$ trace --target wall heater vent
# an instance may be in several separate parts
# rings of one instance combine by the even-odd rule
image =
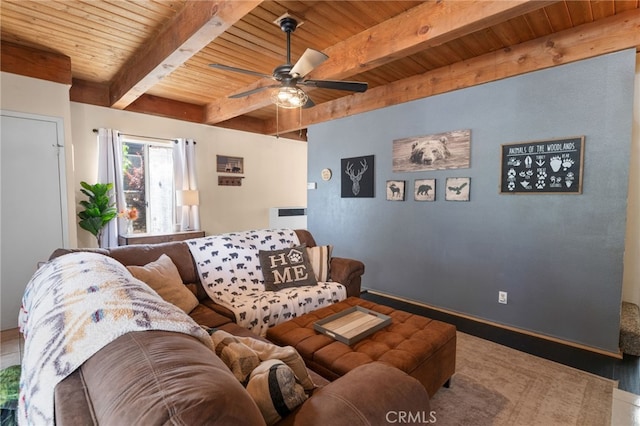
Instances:
[[[306,207],[275,207],[270,209],[269,216],[269,227],[272,229],[284,228],[297,229],[307,229],[307,222]]]

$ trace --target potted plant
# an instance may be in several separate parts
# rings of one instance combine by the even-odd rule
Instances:
[[[103,227],[110,221],[117,216],[117,210],[110,198],[109,192],[113,187],[113,183],[98,183],[91,185],[83,181],[81,183],[81,192],[86,195],[89,199],[80,201],[80,205],[85,209],[78,213],[80,227],[90,232],[96,237],[99,247],[101,247]]]

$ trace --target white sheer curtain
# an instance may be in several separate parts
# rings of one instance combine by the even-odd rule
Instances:
[[[195,162],[195,148],[196,142],[192,139],[188,139],[180,138],[175,141],[173,154],[175,187],[176,191],[190,190],[197,191],[197,184]],[[180,231],[191,230],[200,230],[199,205],[192,205],[190,206],[176,206],[176,221]]]
[[[113,183],[113,190],[112,195],[116,204],[118,211],[126,208],[121,170],[122,164],[122,144],[119,131],[111,129],[100,128],[98,131],[98,183]],[[101,245],[103,247],[112,247],[118,245],[118,231],[121,219],[118,219],[110,221],[104,228]]]

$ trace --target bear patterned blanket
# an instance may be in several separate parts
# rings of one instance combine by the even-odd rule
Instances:
[[[213,301],[231,310],[235,314],[236,323],[261,336],[265,335],[268,328],[279,323],[346,298],[346,290],[343,285],[335,282],[319,282],[318,285],[286,288],[278,291],[265,291],[264,280],[259,258],[259,250],[276,250],[298,246],[300,242],[294,230],[287,229],[259,230],[222,234],[189,240],[188,245],[197,267],[202,284],[208,295]]]
[[[159,330],[179,332],[197,337],[213,351],[213,346],[208,334],[180,309],[162,299],[146,284],[134,278],[122,264],[104,255],[86,252],[75,252],[53,259],[41,267],[27,284],[19,317],[19,325],[25,339],[25,348],[22,367],[18,413],[19,424],[24,425],[54,424],[54,390],[56,385],[100,349],[118,337],[132,331]]]

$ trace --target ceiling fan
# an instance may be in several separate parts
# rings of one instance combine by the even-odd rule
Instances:
[[[229,98],[240,98],[268,89],[279,89],[272,92],[271,99],[277,106],[285,108],[309,108],[316,105],[300,87],[312,87],[357,92],[365,92],[369,85],[365,82],[303,79],[308,73],[328,59],[327,55],[314,49],[308,48],[294,65],[291,64],[291,33],[298,27],[298,22],[292,17],[285,15],[276,22],[287,35],[287,44],[286,63],[276,67],[271,75],[245,69],[214,63],[209,66],[218,69],[246,74],[275,80],[279,83],[253,89],[229,96]]]

